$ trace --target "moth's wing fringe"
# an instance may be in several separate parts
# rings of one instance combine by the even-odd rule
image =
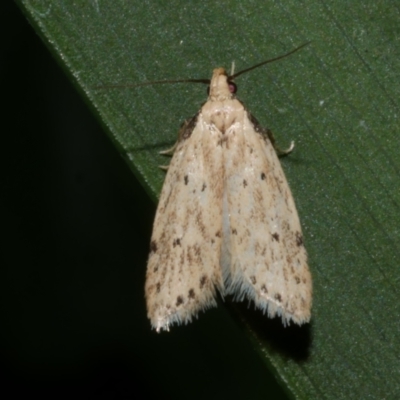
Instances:
[[[151,319],[151,324],[152,328],[159,332],[162,330],[169,331],[169,328],[174,325],[185,325],[189,323],[194,319],[198,317],[199,312],[203,312],[210,308],[216,307],[217,303],[214,297],[210,297],[207,302],[200,304],[198,308],[194,309],[186,310],[182,308],[178,310],[171,310],[165,307],[161,307],[159,310],[159,317]]]
[[[270,296],[258,293],[253,284],[245,279],[247,277],[242,276],[235,281],[226,291],[227,294],[233,294],[233,300],[240,302],[246,299],[253,304],[255,308],[261,310],[263,314],[267,314],[269,318],[280,317],[284,326],[289,326],[291,322],[300,325],[309,322],[310,318],[309,316],[301,315],[297,315],[289,312],[286,307],[285,307]]]

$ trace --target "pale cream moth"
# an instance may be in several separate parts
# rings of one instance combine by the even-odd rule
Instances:
[[[185,80],[209,83],[209,97],[197,114],[183,123],[164,182],[154,223],[145,287],[148,317],[156,331],[169,330],[170,325],[190,322],[200,311],[215,306],[217,291],[223,296],[232,294],[236,300],[248,299],[270,317],[280,316],[285,326],[291,322],[301,325],[311,318],[312,284],[300,223],[293,198],[279,161],[271,130],[260,128],[257,121],[236,97],[233,79],[242,73],[285,56],[266,61],[229,77],[223,68],[214,69],[211,80]]]

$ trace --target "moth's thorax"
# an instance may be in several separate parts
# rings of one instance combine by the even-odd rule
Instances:
[[[230,92],[229,86],[226,73],[223,68],[218,68],[214,70],[210,85],[210,94],[207,102],[203,106],[201,111],[204,121],[208,124],[217,128],[220,132],[224,133],[235,123],[243,120],[245,110],[241,102],[235,98],[235,95]]]
[[[201,110],[201,114],[204,120],[210,127],[214,126],[222,133],[224,133],[236,123],[243,123],[245,110],[244,107],[240,101],[236,99],[228,99],[230,100],[214,101],[207,101],[203,106]]]

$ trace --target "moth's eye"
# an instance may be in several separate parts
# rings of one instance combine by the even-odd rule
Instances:
[[[237,91],[237,87],[235,83],[233,82],[228,82],[228,86],[229,86],[230,93],[236,93]]]

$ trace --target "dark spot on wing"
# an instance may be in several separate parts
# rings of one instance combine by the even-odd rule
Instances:
[[[256,118],[249,112],[247,110],[247,114],[256,132],[260,133],[264,130],[263,129]]]
[[[267,294],[268,292],[268,290],[265,284],[264,283],[261,287],[261,291],[263,294]]]
[[[299,247],[303,245],[303,238],[300,232],[296,232],[296,243],[298,247],[299,245]]]
[[[203,289],[204,287],[207,283],[208,279],[206,275],[203,275],[200,279],[200,289]]]
[[[154,239],[153,241],[151,241],[150,247],[150,251],[154,253],[157,251],[157,243]]]
[[[156,284],[156,292],[159,293],[160,293],[161,285],[159,282]]]
[[[277,295],[276,293],[274,297],[278,302],[282,302],[282,298],[281,294],[277,293]]]
[[[234,227],[234,229],[232,229],[232,234],[237,235],[237,231]]]
[[[196,295],[195,297],[195,292],[193,288],[189,290],[188,295],[189,299],[195,299]]]
[[[275,241],[279,242],[279,240],[280,238],[278,233],[273,233],[272,236]]]
[[[175,238],[173,241],[173,247],[175,247],[179,245],[180,247],[181,243],[181,239],[179,238]]]
[[[254,276],[250,276],[250,280],[253,285],[255,285],[257,282],[256,277]]]
[[[244,178],[243,182],[243,186],[246,187],[248,184],[246,180]]]
[[[181,303],[182,305],[184,301],[182,296],[178,296],[177,298],[176,305],[177,307],[181,305]]]
[[[201,190],[203,192],[206,188],[207,186],[204,182]]]
[[[297,276],[295,276],[295,280],[297,284],[300,284],[301,281],[299,277]]]
[[[265,180],[266,179],[266,175],[263,171],[261,174],[261,180]]]
[[[247,110],[246,111],[246,112],[250,121],[253,125],[254,128],[257,133],[261,134],[265,141],[270,141],[271,143],[274,147],[275,149],[275,141],[272,133],[270,129],[266,128],[263,128],[259,123],[257,119]]]
[[[188,139],[191,135],[197,123],[198,116],[198,112],[195,116],[190,119],[184,121],[182,125],[180,130],[179,135],[181,139]]]
[[[189,175],[185,175],[184,178],[185,185],[189,184],[188,183],[188,179],[189,181],[188,176]]]

